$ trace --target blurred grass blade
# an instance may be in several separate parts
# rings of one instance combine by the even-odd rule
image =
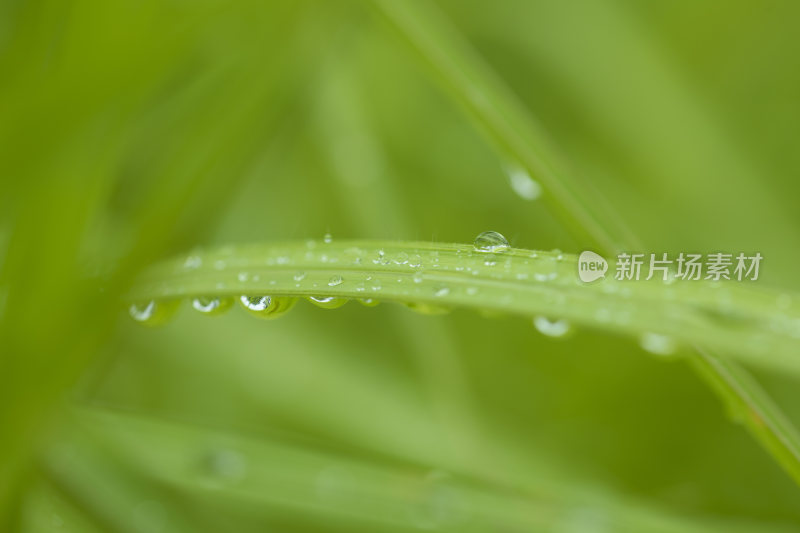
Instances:
[[[616,217],[597,191],[587,190],[587,184],[574,181],[563,169],[554,149],[528,112],[507,87],[428,2],[380,0],[373,0],[383,14],[432,69],[449,96],[464,109],[479,129],[509,162],[524,169],[544,186],[542,199],[580,242],[585,242],[588,246],[610,251],[616,250],[625,242],[636,242],[635,237],[621,224],[609,225]]]
[[[432,70],[450,96],[463,107],[482,132],[490,138],[505,157],[513,157],[544,185],[544,200],[549,199],[561,221],[576,235],[584,234],[592,244],[609,254],[619,249],[642,249],[636,237],[605,207],[596,191],[591,191],[587,181],[578,183],[557,168],[552,149],[529,115],[513,94],[472,49],[469,45],[436,9],[428,3],[415,1],[371,0]],[[701,373],[725,402],[748,406],[749,411],[762,413],[758,418],[746,417],[743,423],[800,485],[800,436],[793,426],[756,382],[732,362],[725,362],[729,373],[722,373],[721,360],[708,350],[699,350],[697,366],[705,370]],[[756,398],[766,399],[758,405],[753,403]],[[764,425],[763,420],[782,422]]]
[[[736,519],[676,514],[623,498],[608,498],[591,486],[578,491],[539,479],[536,491],[523,491],[457,472],[434,470],[423,464],[396,465],[377,457],[354,457],[285,436],[264,440],[244,435],[99,408],[72,409],[67,416],[71,427],[66,440],[52,450],[43,462],[48,481],[83,511],[85,521],[99,524],[106,531],[144,532],[168,525],[168,531],[196,531],[198,527],[224,529],[233,516],[239,524],[269,524],[279,516],[291,517],[291,531],[301,530],[398,532],[424,529],[440,531],[583,531],[601,525],[611,531],[636,533],[649,532],[783,532],[784,526],[747,523]],[[158,502],[175,498],[176,493],[184,496],[178,504],[179,513],[166,509]],[[135,514],[130,514],[130,501],[140,501]]]

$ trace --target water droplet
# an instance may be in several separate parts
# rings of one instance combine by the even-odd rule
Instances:
[[[202,258],[198,256],[190,256],[186,258],[186,259],[183,265],[185,269],[196,269],[202,266]]]
[[[363,298],[358,300],[361,304],[367,307],[372,307],[376,306],[380,303],[378,300],[370,298]]]
[[[509,248],[509,243],[503,235],[497,232],[491,231],[487,231],[478,235],[474,240],[473,245],[476,250],[480,252],[503,252]]]
[[[525,200],[532,201],[540,197],[542,190],[541,185],[530,176],[526,170],[519,166],[508,166],[507,172],[512,190],[521,198]]]
[[[228,449],[222,449],[214,451],[210,454],[207,460],[207,466],[212,476],[219,481],[227,483],[234,483],[243,480],[247,474],[247,462],[245,456],[236,450]]]
[[[192,308],[206,315],[218,315],[228,310],[233,304],[233,300],[229,298],[211,297],[196,297],[191,300]]]
[[[539,332],[547,336],[554,337],[562,337],[570,331],[570,326],[569,322],[563,319],[555,320],[551,320],[543,316],[538,316],[533,318],[533,324]]]
[[[328,282],[328,286],[334,287],[342,284],[343,280],[342,276],[338,275],[335,275],[330,278]]]
[[[449,288],[445,286],[440,286],[442,287],[437,288],[434,294],[434,296],[439,297],[443,297],[447,296],[450,292]]]
[[[665,335],[647,332],[642,335],[640,339],[640,344],[643,349],[654,354],[664,356],[672,355],[676,351],[677,346],[674,340],[670,337]]]
[[[160,325],[168,321],[176,312],[180,304],[180,300],[167,300],[161,301],[151,300],[147,302],[131,304],[128,309],[130,316],[138,323],[149,326],[155,326]]]
[[[422,283],[424,278],[424,275],[422,271],[418,271],[416,272],[415,272],[412,279],[413,279],[414,283]]]
[[[333,239],[332,235],[328,232],[327,234],[326,232],[323,238],[323,242],[326,244],[328,244],[332,243]]]
[[[400,251],[395,257],[394,262],[399,265],[403,265],[408,263],[409,261],[409,257],[407,253],[403,251]]]
[[[247,310],[259,312],[267,310],[272,303],[272,298],[269,296],[246,296],[244,295],[239,298],[241,302]]]
[[[294,274],[293,279],[298,282],[302,281],[306,277],[306,273],[303,271],[298,271]]]
[[[237,279],[240,280],[238,281],[243,283],[249,280],[249,274],[246,272],[240,272],[239,274],[238,272]]]
[[[325,297],[321,296],[312,296],[308,297],[309,301],[318,307],[325,309],[335,309],[340,307],[347,303],[348,299],[339,297],[329,296]]]
[[[266,319],[276,318],[286,312],[293,307],[296,301],[294,298],[278,297],[273,297],[264,295],[260,296],[254,296],[242,295],[239,299],[242,306],[249,312],[255,316]]]
[[[557,268],[557,261],[555,257],[550,256],[546,256],[538,259],[535,263],[534,268],[535,268],[534,277],[535,281],[544,282],[556,279],[558,275]]]
[[[478,287],[470,286],[466,288],[466,294],[472,296],[477,295],[479,291]]]

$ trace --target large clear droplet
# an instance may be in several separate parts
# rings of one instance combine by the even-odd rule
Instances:
[[[209,297],[194,297],[191,302],[192,308],[206,315],[218,315],[228,310],[233,305],[233,301],[231,298]]]
[[[473,243],[475,249],[480,252],[502,252],[509,249],[509,244],[506,238],[500,233],[493,231],[487,231],[478,235],[475,239]]]
[[[339,297],[329,296],[325,297],[319,296],[311,296],[307,299],[316,306],[321,308],[328,309],[335,309],[340,307],[347,303],[348,299]]]
[[[259,296],[255,296],[241,295],[239,301],[246,310],[255,316],[260,318],[269,319],[277,318],[293,307],[296,301],[294,298],[278,297],[273,297],[265,295]]]
[[[160,325],[168,321],[176,312],[180,304],[179,300],[165,300],[161,301],[151,300],[146,302],[136,303],[131,304],[128,309],[130,316],[138,323],[149,326],[155,326]]]
[[[533,318],[533,323],[537,330],[544,335],[551,337],[562,337],[568,333],[571,328],[569,322],[563,319],[551,320],[543,316],[538,316]]]

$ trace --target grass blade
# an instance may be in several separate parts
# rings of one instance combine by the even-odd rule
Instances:
[[[482,252],[470,245],[368,241],[339,241],[328,244],[311,241],[280,244],[232,246],[166,261],[150,268],[129,295],[133,301],[166,300],[213,296],[268,295],[276,297],[333,297],[395,301],[427,310],[458,307],[528,316],[541,315],[562,318],[578,325],[621,333],[636,338],[648,334],[662,335],[685,346],[695,344],[709,350],[719,350],[763,368],[800,373],[800,360],[795,356],[800,340],[800,308],[779,309],[775,304],[781,294],[738,282],[718,283],[710,282],[618,281],[608,274],[608,278],[587,286],[577,278],[577,257],[567,254],[514,249],[501,253]],[[741,396],[753,385],[743,379],[724,379],[725,383],[736,381]],[[734,374],[730,367],[708,361],[709,370]],[[768,418],[769,404],[753,409]],[[723,303],[727,312],[719,312]]]
[[[577,236],[583,234],[587,247],[591,243],[606,252],[614,252],[620,248],[641,249],[637,239],[598,199],[596,192],[587,190],[588,184],[576,182],[558,169],[552,149],[529,115],[513,94],[470,47],[451,25],[427,3],[409,1],[373,0],[373,4],[399,32],[424,63],[428,64],[447,92],[467,113],[480,130],[496,145],[503,156],[513,158],[544,185],[543,200],[548,201],[561,221]],[[776,404],[768,400],[768,395],[746,371],[730,360],[724,363],[707,348],[697,352],[695,365],[724,402],[746,407],[749,411],[762,413],[758,418],[744,417],[744,423],[755,437],[796,481],[800,484],[800,435]],[[759,420],[782,421],[774,424],[762,424]]]

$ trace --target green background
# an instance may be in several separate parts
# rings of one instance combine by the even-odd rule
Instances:
[[[443,316],[422,316],[392,304],[325,311],[302,303],[280,321],[258,322],[237,309],[213,320],[185,308],[164,328],[148,329],[128,321],[118,299],[143,264],[201,246],[320,237],[469,242],[482,230],[499,230],[517,247],[578,253],[587,247],[539,200],[524,200],[510,188],[507,170],[517,164],[489,141],[376,4],[368,1],[5,1],[0,2],[0,497],[0,516],[11,531],[417,531],[794,531],[800,524],[797,486],[738,424],[686,364],[652,357],[630,339],[580,329],[566,339],[544,338],[525,318],[488,318],[462,309]],[[629,227],[650,252],[756,252],[764,255],[759,285],[796,291],[799,235],[800,4],[790,1],[415,1],[395,0],[423,18],[431,11],[464,38],[545,134],[569,174]],[[797,386],[792,377],[761,373],[758,377],[794,420],[800,420]]]

